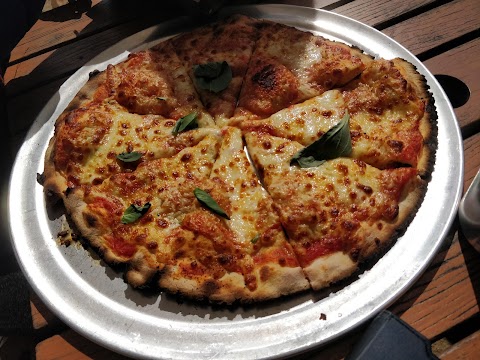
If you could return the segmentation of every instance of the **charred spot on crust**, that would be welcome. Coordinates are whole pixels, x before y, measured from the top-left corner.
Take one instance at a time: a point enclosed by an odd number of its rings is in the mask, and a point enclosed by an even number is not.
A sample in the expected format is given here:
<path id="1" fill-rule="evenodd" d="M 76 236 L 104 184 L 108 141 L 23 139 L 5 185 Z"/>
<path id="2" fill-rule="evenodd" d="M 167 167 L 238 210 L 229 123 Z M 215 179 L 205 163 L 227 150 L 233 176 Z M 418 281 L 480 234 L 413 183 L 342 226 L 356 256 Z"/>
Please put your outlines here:
<path id="1" fill-rule="evenodd" d="M 43 173 L 41 174 L 37 173 L 36 178 L 38 184 L 43 186 L 43 185 L 45 181 L 45 174 Z"/>
<path id="2" fill-rule="evenodd" d="M 399 206 L 397 205 L 394 205 L 387 207 L 384 212 L 384 217 L 388 220 L 392 220 L 396 218 L 399 212 Z"/>
<path id="3" fill-rule="evenodd" d="M 212 280 L 208 280 L 204 282 L 202 286 L 202 293 L 204 293 L 206 297 L 209 297 L 216 292 L 219 288 L 219 287 L 216 281 Z"/>
<path id="4" fill-rule="evenodd" d="M 350 252 L 350 256 L 352 260 L 356 262 L 357 261 L 358 261 L 360 253 L 360 249 L 356 248 L 353 248 Z"/>
<path id="5" fill-rule="evenodd" d="M 89 79 L 91 79 L 101 73 L 100 72 L 100 71 L 96 69 L 89 73 Z"/>
<path id="6" fill-rule="evenodd" d="M 95 227 L 98 221 L 96 217 L 90 214 L 86 213 L 84 214 L 84 218 L 86 222 L 89 227 Z"/>
<path id="7" fill-rule="evenodd" d="M 257 281 L 255 276 L 251 274 L 249 274 L 244 277 L 245 284 L 247 288 L 251 291 L 255 291 L 257 288 Z"/>
<path id="8" fill-rule="evenodd" d="M 256 83 L 262 87 L 269 90 L 274 88 L 276 84 L 276 81 L 274 67 L 273 65 L 269 64 L 261 69 L 260 71 L 253 75 L 252 80 L 252 81 Z"/>

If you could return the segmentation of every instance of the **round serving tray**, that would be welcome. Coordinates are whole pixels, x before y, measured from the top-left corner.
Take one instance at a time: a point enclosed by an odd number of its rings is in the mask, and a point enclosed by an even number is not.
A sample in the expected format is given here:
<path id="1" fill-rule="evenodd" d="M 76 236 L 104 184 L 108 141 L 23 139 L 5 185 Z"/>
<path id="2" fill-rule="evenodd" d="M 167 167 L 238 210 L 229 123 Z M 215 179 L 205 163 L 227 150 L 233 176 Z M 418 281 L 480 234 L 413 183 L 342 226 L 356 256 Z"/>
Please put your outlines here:
<path id="1" fill-rule="evenodd" d="M 106 69 L 107 64 L 122 61 L 130 52 L 151 46 L 161 39 L 191 28 L 193 19 L 182 18 L 147 29 L 124 40 L 100 54 L 68 79 L 41 112 L 28 133 L 15 162 L 10 185 L 9 204 L 9 218 L 14 247 L 21 267 L 35 291 L 50 309 L 72 328 L 95 342 L 120 353 L 138 358 L 226 359 L 282 357 L 313 349 L 339 337 L 370 318 L 393 302 L 417 279 L 439 248 L 455 216 L 463 185 L 463 149 L 459 128 L 451 106 L 436 80 L 417 58 L 395 41 L 370 27 L 345 17 L 325 11 L 309 8 L 284 5 L 261 5 L 223 9 L 220 16 L 239 13 L 283 23 L 358 47 L 371 55 L 390 59 L 398 56 L 414 64 L 425 77 L 435 100 L 438 117 L 438 145 L 432 178 L 422 204 L 405 233 L 377 263 L 345 282 L 320 292 L 312 291 L 266 303 L 228 308 L 186 301 L 178 303 L 178 298 L 164 293 L 147 293 L 132 289 L 123 280 L 122 273 L 106 265 L 93 251 L 74 245 L 68 247 L 57 243 L 56 238 L 65 221 L 63 213 L 47 207 L 42 186 L 37 183 L 37 174 L 43 173 L 44 154 L 53 132 L 55 120 L 87 80 L 90 71 Z"/>

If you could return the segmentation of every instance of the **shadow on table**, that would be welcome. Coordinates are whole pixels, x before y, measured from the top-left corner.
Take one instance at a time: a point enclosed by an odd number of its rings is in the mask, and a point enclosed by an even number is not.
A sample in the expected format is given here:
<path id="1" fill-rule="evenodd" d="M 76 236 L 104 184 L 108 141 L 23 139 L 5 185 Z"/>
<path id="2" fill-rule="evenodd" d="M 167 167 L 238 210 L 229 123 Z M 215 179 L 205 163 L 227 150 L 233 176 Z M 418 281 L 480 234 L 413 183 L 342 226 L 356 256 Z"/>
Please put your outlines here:
<path id="1" fill-rule="evenodd" d="M 461 250 L 465 259 L 467 269 L 476 298 L 477 306 L 480 306 L 480 255 L 473 247 L 468 241 L 460 229 L 459 232 L 459 239 Z"/>
<path id="2" fill-rule="evenodd" d="M 61 22 L 73 19 L 79 19 L 83 13 L 87 12 L 92 6 L 92 0 L 68 0 L 67 4 L 60 6 L 48 11 L 44 12 L 39 16 L 40 20 L 48 21 Z"/>
<path id="3" fill-rule="evenodd" d="M 434 278 L 443 262 L 444 262 L 448 251 L 453 243 L 458 226 L 457 224 L 453 224 L 446 236 L 439 250 L 432 260 L 426 270 L 417 280 L 408 291 L 408 293 L 400 297 L 389 309 L 392 312 L 399 317 L 416 303 L 418 297 L 422 295 L 427 287 Z"/>

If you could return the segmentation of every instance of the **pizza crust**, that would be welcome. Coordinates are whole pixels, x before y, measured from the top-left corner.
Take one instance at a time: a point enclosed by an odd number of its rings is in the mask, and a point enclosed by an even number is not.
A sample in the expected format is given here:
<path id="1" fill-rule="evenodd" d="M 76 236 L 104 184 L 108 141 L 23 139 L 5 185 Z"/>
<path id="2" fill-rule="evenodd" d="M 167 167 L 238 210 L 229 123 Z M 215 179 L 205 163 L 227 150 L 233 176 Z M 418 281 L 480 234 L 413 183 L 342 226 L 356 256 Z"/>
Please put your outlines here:
<path id="1" fill-rule="evenodd" d="M 248 289 L 245 279 L 240 273 L 229 273 L 218 279 L 206 278 L 190 278 L 179 275 L 180 272 L 177 266 L 168 266 L 160 273 L 160 277 L 158 283 L 161 288 L 184 295 L 191 298 L 201 300 L 208 300 L 213 302 L 230 304 L 239 300 L 244 303 L 263 301 L 280 297 L 281 296 L 300 292 L 309 289 L 310 286 L 303 272 L 300 268 L 292 268 L 282 267 L 277 264 L 271 264 L 258 270 L 257 276 L 261 277 L 259 273 L 269 273 L 268 281 L 261 282 L 256 289 L 252 291 Z"/>
<path id="2" fill-rule="evenodd" d="M 320 257 L 304 268 L 304 270 L 309 280 L 312 289 L 319 290 L 327 287 L 334 283 L 347 277 L 354 273 L 359 263 L 353 261 L 349 255 L 342 252 L 335 252 L 335 253 Z"/>

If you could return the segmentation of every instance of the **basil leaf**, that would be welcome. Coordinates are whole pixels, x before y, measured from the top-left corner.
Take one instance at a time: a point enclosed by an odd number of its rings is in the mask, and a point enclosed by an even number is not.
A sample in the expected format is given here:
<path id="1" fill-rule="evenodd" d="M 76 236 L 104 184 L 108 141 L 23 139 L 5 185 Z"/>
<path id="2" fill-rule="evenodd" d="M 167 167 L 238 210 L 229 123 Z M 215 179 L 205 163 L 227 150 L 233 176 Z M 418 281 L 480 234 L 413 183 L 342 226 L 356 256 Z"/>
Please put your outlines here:
<path id="1" fill-rule="evenodd" d="M 253 244 L 257 243 L 260 237 L 260 235 L 258 234 L 253 238 L 251 239 L 251 243 Z"/>
<path id="2" fill-rule="evenodd" d="M 142 155 L 142 153 L 135 151 L 131 152 L 124 152 L 117 155 L 117 159 L 121 160 L 122 162 L 126 162 L 126 163 L 130 162 L 134 162 L 140 159 Z"/>
<path id="3" fill-rule="evenodd" d="M 229 64 L 225 61 L 221 62 L 211 62 L 203 64 L 196 65 L 195 64 L 193 68 L 194 70 L 194 76 L 199 77 L 211 79 L 217 78 L 222 72 L 222 68 L 225 64 Z"/>
<path id="4" fill-rule="evenodd" d="M 290 161 L 290 165 L 292 165 L 296 162 L 301 168 L 315 167 L 321 165 L 327 160 L 343 156 L 348 156 L 352 150 L 352 145 L 349 124 L 350 117 L 347 111 L 341 121 L 330 129 L 317 140 L 295 154 Z"/>
<path id="5" fill-rule="evenodd" d="M 227 88 L 230 83 L 232 79 L 232 71 L 229 65 L 226 61 L 221 62 L 212 62 L 198 65 L 194 65 L 193 69 L 196 82 L 197 86 L 201 89 L 208 90 L 212 92 L 217 93 Z"/>
<path id="6" fill-rule="evenodd" d="M 147 212 L 151 206 L 152 205 L 148 202 L 142 206 L 138 206 L 135 204 L 131 204 L 125 211 L 121 219 L 122 224 L 127 224 L 135 222 L 137 220 Z"/>
<path id="7" fill-rule="evenodd" d="M 203 190 L 199 188 L 195 188 L 194 190 L 194 194 L 198 201 L 205 206 L 210 210 L 215 213 L 229 220 L 231 219 L 229 217 L 225 212 L 218 204 L 208 193 Z"/>
<path id="8" fill-rule="evenodd" d="M 198 127 L 198 124 L 196 120 L 198 115 L 194 112 L 191 113 L 181 118 L 177 121 L 173 130 L 172 129 L 172 134 L 175 135 L 186 130 L 188 130 L 193 129 Z"/>

